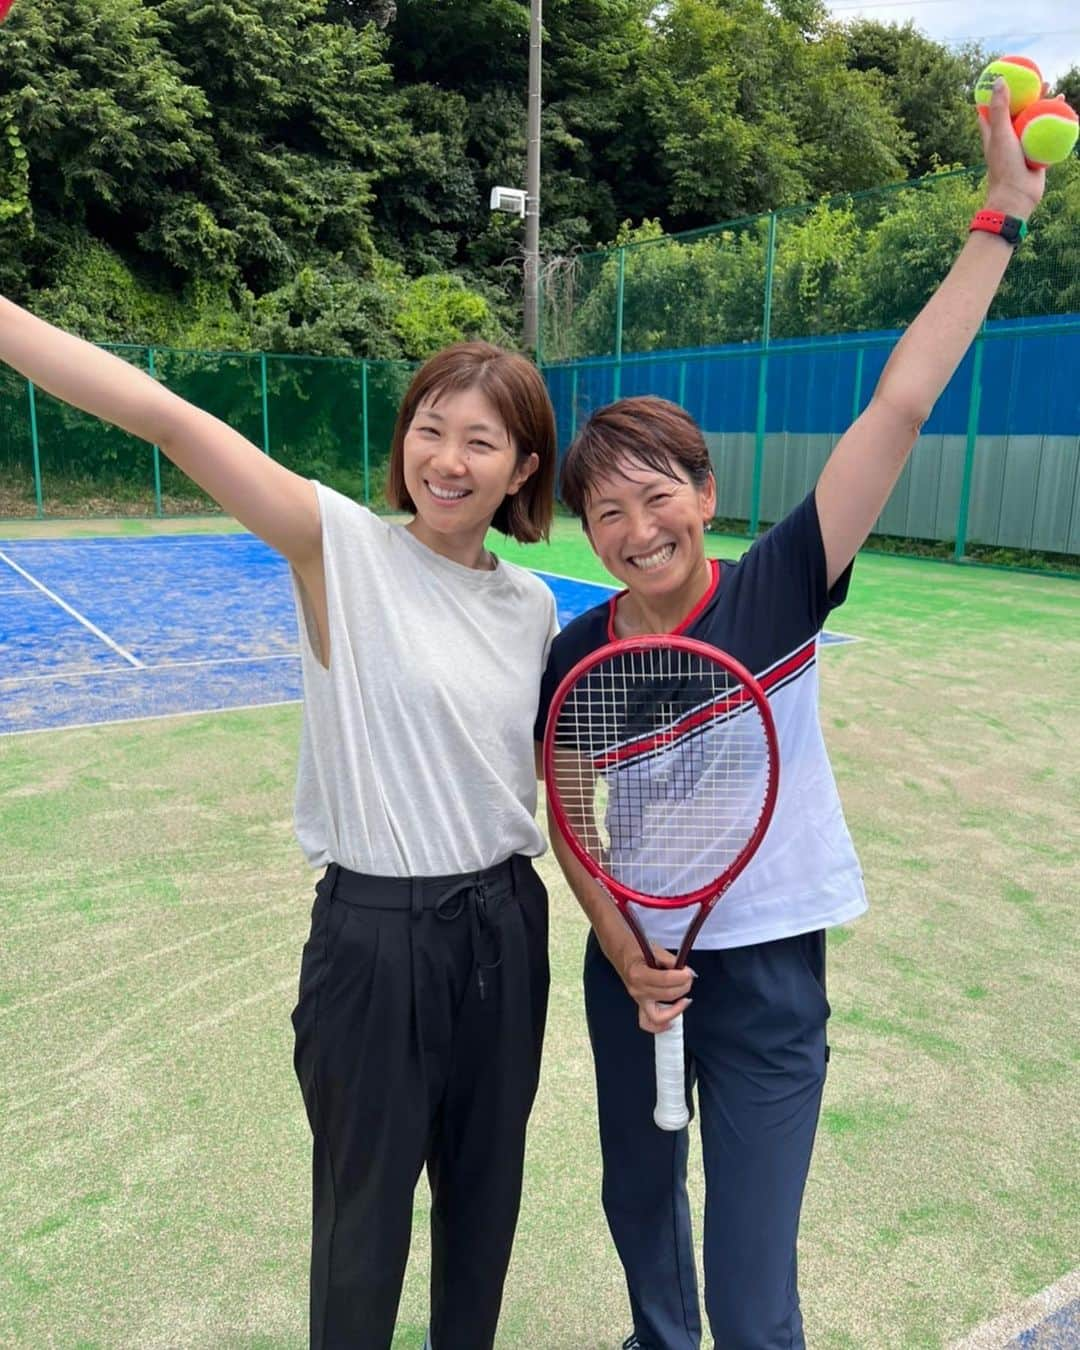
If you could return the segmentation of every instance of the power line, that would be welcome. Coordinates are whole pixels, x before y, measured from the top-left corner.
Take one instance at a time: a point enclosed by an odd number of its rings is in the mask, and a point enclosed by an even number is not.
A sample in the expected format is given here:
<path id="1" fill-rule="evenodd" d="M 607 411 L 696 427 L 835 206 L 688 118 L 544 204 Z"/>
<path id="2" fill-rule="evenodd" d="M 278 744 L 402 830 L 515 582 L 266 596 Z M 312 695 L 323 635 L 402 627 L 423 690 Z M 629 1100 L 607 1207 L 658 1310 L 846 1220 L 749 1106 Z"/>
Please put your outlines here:
<path id="1" fill-rule="evenodd" d="M 848 4 L 831 7 L 831 12 L 835 13 L 847 10 L 858 10 L 900 7 L 906 8 L 910 6 L 930 4 L 953 3 L 953 0 L 874 0 L 874 2 L 863 5 L 853 4 Z"/>
<path id="2" fill-rule="evenodd" d="M 1046 32 L 1031 32 L 1025 29 L 1011 30 L 1003 33 L 974 35 L 956 35 L 961 38 L 974 40 L 986 41 L 992 38 L 1009 37 L 1021 37 L 1028 39 L 1062 36 L 1068 36 L 1080 34 L 1080 28 L 1060 30 L 1054 30 Z M 953 37 L 948 40 L 955 40 Z"/>
<path id="3" fill-rule="evenodd" d="M 1043 31 L 1032 31 L 1026 28 L 1022 28 L 990 34 L 949 34 L 941 40 L 947 41 L 969 40 L 978 41 L 986 41 L 994 38 L 1022 37 L 1027 40 L 1080 34 L 1080 27 Z M 914 4 L 951 3 L 953 0 L 875 0 L 875 4 L 834 6 L 830 11 L 831 15 L 843 12 L 864 12 L 868 10 L 901 7 L 906 8 Z"/>

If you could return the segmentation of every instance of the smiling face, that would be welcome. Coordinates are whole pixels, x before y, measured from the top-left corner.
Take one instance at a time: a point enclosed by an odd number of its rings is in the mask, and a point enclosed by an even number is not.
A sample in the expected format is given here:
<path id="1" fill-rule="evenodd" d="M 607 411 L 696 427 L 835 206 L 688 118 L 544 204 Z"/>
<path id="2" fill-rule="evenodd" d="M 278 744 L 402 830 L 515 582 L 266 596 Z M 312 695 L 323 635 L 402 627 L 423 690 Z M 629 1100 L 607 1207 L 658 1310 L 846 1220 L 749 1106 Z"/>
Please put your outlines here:
<path id="1" fill-rule="evenodd" d="M 593 481 L 585 509 L 585 525 L 591 542 L 604 567 L 648 608 L 670 611 L 680 617 L 691 610 L 711 577 L 704 550 L 704 527 L 715 511 L 715 481 L 710 473 L 703 487 L 695 486 L 677 461 L 668 461 L 667 473 L 627 458 L 612 472 Z"/>
<path id="2" fill-rule="evenodd" d="M 493 405 L 478 389 L 472 388 L 422 400 L 404 434 L 402 466 L 405 486 L 417 513 L 409 528 L 414 535 L 433 550 L 471 567 L 478 565 L 485 536 L 494 515 L 506 496 L 516 493 L 540 462 L 535 452 L 522 456 Z"/>

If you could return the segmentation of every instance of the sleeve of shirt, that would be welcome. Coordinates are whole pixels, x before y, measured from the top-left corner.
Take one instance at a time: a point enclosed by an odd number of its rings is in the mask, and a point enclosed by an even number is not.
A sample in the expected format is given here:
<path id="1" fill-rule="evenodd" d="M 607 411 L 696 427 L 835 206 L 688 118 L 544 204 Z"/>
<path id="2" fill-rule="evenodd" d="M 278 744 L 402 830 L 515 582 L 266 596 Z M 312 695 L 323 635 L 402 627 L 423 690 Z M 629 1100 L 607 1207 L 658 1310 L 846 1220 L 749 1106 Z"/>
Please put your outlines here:
<path id="1" fill-rule="evenodd" d="M 374 547 L 381 527 L 385 531 L 385 524 L 379 521 L 369 509 L 313 478 L 318 503 L 324 551 L 336 554 L 343 552 L 355 552 L 362 548 L 366 554 Z"/>
<path id="2" fill-rule="evenodd" d="M 768 597 L 773 604 L 779 596 L 796 610 L 800 621 L 811 632 L 820 631 L 830 613 L 846 600 L 853 563 L 847 567 L 830 589 L 827 584 L 827 565 L 814 491 L 758 539 L 742 560 L 743 585 L 749 584 L 755 593 Z"/>
<path id="3" fill-rule="evenodd" d="M 544 663 L 548 661 L 554 640 L 558 636 L 560 629 L 557 607 L 555 601 L 554 594 L 549 591 L 549 624 L 544 649 Z"/>

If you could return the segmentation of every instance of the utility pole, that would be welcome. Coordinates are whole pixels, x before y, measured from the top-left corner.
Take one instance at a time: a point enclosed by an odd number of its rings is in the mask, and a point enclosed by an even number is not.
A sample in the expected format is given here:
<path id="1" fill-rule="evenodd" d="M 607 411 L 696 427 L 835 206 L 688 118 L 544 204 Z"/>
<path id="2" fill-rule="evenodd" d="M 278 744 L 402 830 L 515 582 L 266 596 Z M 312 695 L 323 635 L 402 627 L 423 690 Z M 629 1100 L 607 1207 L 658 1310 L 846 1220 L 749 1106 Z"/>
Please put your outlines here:
<path id="1" fill-rule="evenodd" d="M 530 36 L 528 78 L 527 149 L 524 284 L 524 341 L 526 348 L 536 354 L 539 338 L 539 252 L 541 93 L 542 0 L 530 0 Z"/>

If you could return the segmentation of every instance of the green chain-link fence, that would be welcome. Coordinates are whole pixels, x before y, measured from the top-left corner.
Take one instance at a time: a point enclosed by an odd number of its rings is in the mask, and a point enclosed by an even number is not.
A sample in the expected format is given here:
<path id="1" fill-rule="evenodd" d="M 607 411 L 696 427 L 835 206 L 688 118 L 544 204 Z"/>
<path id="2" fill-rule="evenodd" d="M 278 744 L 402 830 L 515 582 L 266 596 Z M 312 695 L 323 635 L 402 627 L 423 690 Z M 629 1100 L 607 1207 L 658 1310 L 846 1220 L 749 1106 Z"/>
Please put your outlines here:
<path id="1" fill-rule="evenodd" d="M 607 251 L 549 262 L 544 275 L 542 350 L 546 365 L 596 356 L 624 357 L 644 352 L 892 329 L 906 325 L 927 301 L 953 262 L 982 197 L 982 171 L 962 170 L 676 235 L 644 239 Z M 1029 237 L 1009 271 L 991 310 L 991 319 L 1080 314 L 1080 159 L 1074 158 L 1051 172 L 1047 192 Z"/>
<path id="2" fill-rule="evenodd" d="M 673 236 L 649 238 L 547 267 L 543 332 L 545 368 L 564 446 L 591 409 L 625 395 L 654 394 L 679 402 L 703 427 L 718 478 L 718 515 L 750 534 L 787 511 L 810 488 L 838 437 L 865 405 L 898 334 L 928 300 L 954 261 L 982 195 L 981 174 L 964 171 Z M 1080 561 L 1080 253 L 1080 160 L 1056 168 L 1030 236 L 1013 261 L 987 322 L 927 424 L 875 533 L 956 556 L 1031 553 L 1065 555 L 1069 568 Z"/>
<path id="3" fill-rule="evenodd" d="M 126 346 L 109 349 L 155 376 L 178 394 L 221 418 L 278 460 L 306 476 L 315 477 L 378 509 L 385 505 L 382 493 L 394 419 L 414 366 L 408 363 L 242 353 L 202 352 Z M 215 511 L 214 503 L 153 447 L 56 401 L 8 369 L 0 372 L 0 517 L 92 515 L 96 514 L 173 515 Z"/>
<path id="4" fill-rule="evenodd" d="M 918 312 L 948 270 L 981 197 L 981 174 L 964 171 L 668 237 L 654 238 L 547 266 L 541 347 L 564 446 L 589 408 L 629 393 L 658 393 L 681 402 L 698 418 L 714 451 L 723 516 L 754 530 L 791 505 L 866 399 L 898 331 Z M 943 398 L 878 529 L 883 533 L 952 544 L 957 557 L 970 544 L 1080 555 L 1080 248 L 1080 160 L 1053 169 L 1034 229 L 1010 267 L 986 327 Z M 405 363 L 116 346 L 115 352 L 236 428 L 281 462 L 380 508 L 393 420 L 413 367 Z M 213 511 L 214 505 L 157 450 L 64 406 L 6 369 L 0 372 L 0 517 L 112 514 L 165 515 Z"/>

